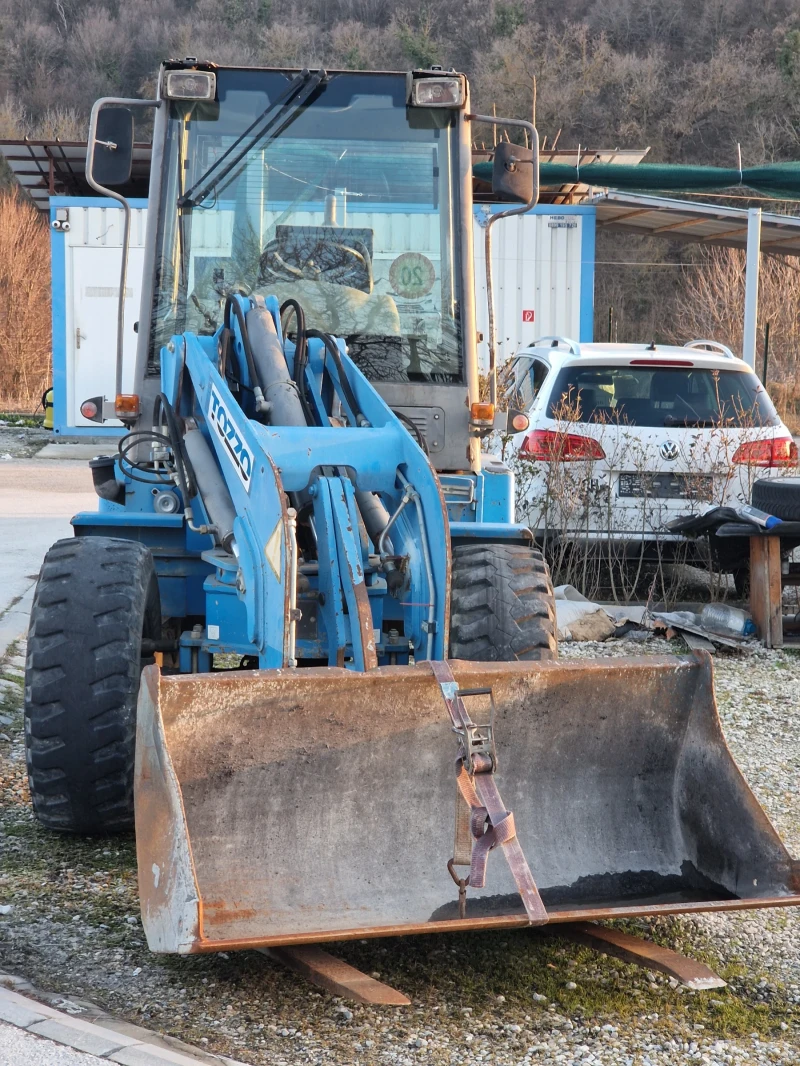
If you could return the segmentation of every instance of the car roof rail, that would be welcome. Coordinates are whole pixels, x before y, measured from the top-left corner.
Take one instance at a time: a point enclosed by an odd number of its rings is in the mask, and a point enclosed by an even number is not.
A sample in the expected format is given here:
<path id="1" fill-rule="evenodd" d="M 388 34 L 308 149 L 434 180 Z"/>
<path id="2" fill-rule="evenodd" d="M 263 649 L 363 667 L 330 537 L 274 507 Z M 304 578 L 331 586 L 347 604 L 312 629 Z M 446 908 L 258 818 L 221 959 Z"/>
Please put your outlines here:
<path id="1" fill-rule="evenodd" d="M 548 335 L 540 338 L 533 342 L 529 347 L 550 347 L 557 348 L 563 345 L 569 348 L 571 354 L 580 358 L 581 352 L 579 343 L 566 337 L 554 335 Z"/>
<path id="2" fill-rule="evenodd" d="M 717 341 L 706 339 L 697 339 L 685 343 L 682 347 L 693 349 L 709 349 L 713 352 L 721 354 L 728 358 L 733 359 L 737 358 L 729 347 Z"/>

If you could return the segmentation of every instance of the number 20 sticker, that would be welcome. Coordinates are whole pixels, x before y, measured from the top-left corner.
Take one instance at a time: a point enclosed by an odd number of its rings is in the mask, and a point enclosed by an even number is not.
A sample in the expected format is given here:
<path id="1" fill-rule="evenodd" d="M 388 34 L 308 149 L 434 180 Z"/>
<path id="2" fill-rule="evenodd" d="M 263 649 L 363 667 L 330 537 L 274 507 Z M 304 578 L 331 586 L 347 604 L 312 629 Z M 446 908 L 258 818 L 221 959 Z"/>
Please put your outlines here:
<path id="1" fill-rule="evenodd" d="M 425 256 L 420 253 L 411 252 L 402 254 L 394 260 L 390 268 L 389 279 L 393 291 L 398 295 L 407 299 L 419 298 L 428 294 L 431 290 L 435 282 L 435 269 L 432 262 Z"/>
<path id="2" fill-rule="evenodd" d="M 522 314 L 522 323 L 533 323 L 535 319 L 535 311 L 531 309 L 527 310 L 523 309 Z"/>

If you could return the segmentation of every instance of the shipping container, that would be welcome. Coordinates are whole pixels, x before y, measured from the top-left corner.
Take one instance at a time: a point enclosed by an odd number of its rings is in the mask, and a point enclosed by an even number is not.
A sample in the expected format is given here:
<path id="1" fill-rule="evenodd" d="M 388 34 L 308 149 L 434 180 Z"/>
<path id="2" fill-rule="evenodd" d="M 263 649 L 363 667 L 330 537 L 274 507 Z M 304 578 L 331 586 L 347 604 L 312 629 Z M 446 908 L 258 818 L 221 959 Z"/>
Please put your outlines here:
<path id="1" fill-rule="evenodd" d="M 81 402 L 98 394 L 111 398 L 114 390 L 117 311 L 119 284 L 122 212 L 115 202 L 99 198 L 51 197 L 54 433 L 74 435 L 120 434 L 122 427 L 118 421 L 99 426 L 80 415 Z M 593 316 L 595 209 L 591 206 L 539 206 L 532 212 L 498 222 L 492 232 L 498 362 L 508 360 L 519 348 L 544 335 L 560 335 L 583 341 L 592 340 Z M 377 253 L 374 264 L 375 292 L 392 296 L 402 320 L 411 317 L 426 332 L 435 327 L 436 309 L 410 287 L 405 290 L 391 271 L 401 235 L 408 251 L 421 255 L 435 275 L 440 266 L 439 233 L 423 212 L 404 210 L 375 216 L 351 204 L 346 223 L 373 228 L 392 225 L 392 242 L 376 241 L 376 247 L 390 243 L 395 250 L 385 262 Z M 123 390 L 131 388 L 144 256 L 147 201 L 133 199 L 130 254 L 126 289 Z M 232 256 L 232 225 L 226 225 L 226 212 L 194 213 L 191 236 L 193 252 L 191 290 L 197 266 L 218 264 Z M 474 230 L 477 325 L 481 368 L 485 370 L 488 362 L 484 240 L 487 212 L 501 207 L 476 204 Z M 308 211 L 308 225 L 322 224 L 317 212 Z M 265 211 L 262 222 L 266 232 L 275 220 Z"/>

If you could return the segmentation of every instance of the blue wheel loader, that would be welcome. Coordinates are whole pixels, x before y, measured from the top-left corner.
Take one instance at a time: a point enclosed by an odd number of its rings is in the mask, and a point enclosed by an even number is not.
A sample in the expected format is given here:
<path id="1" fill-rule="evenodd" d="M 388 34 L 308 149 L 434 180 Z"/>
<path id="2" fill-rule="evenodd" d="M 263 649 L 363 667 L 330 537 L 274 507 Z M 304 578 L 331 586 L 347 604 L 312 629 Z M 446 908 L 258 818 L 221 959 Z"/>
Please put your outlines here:
<path id="1" fill-rule="evenodd" d="M 800 872 L 733 762 L 717 718 L 708 656 L 559 662 L 550 576 L 527 528 L 515 522 L 513 473 L 481 446 L 512 415 L 498 413 L 491 289 L 491 228 L 509 214 L 531 210 L 538 196 L 538 134 L 529 123 L 474 114 L 465 76 L 438 68 L 403 73 L 230 68 L 188 59 L 162 64 L 155 100 L 100 99 L 92 111 L 86 173 L 93 188 L 121 202 L 127 238 L 130 214 L 122 189 L 130 176 L 135 114 L 153 117 L 153 146 L 143 297 L 137 325 L 125 318 L 126 255 L 120 285 L 116 394 L 86 398 L 83 414 L 126 424 L 117 454 L 91 460 L 98 510 L 74 516 L 74 537 L 54 544 L 43 563 L 31 617 L 26 686 L 27 759 L 34 811 L 44 827 L 88 835 L 135 827 L 143 924 L 152 951 L 184 953 L 677 912 L 779 906 L 800 903 Z M 499 204 L 485 229 L 490 317 L 488 382 L 479 379 L 473 274 L 471 145 L 476 125 L 495 122 L 531 144 L 500 143 L 495 151 L 493 185 Z M 139 330 L 133 385 L 123 389 L 122 333 Z"/>

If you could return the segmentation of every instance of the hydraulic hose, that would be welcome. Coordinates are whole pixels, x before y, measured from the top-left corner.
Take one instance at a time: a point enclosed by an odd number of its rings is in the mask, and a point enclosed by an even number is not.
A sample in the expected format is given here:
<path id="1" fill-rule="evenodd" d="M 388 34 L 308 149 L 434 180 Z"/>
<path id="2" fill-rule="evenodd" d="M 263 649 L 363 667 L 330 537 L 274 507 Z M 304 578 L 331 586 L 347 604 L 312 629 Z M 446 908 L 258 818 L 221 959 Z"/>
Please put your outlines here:
<path id="1" fill-rule="evenodd" d="M 334 339 L 330 334 L 315 329 L 311 329 L 307 331 L 307 337 L 322 340 L 327 350 L 333 359 L 336 365 L 342 390 L 345 400 L 350 408 L 358 426 L 368 424 L 360 409 L 346 374 L 338 347 Z"/>
<path id="2" fill-rule="evenodd" d="M 234 296 L 229 295 L 226 300 L 224 312 L 224 326 L 228 329 L 232 328 L 230 314 L 232 310 L 238 322 L 249 376 L 255 399 L 257 413 L 261 413 L 264 407 L 263 387 L 258 375 L 246 323 L 245 316 L 239 303 Z"/>
<path id="3" fill-rule="evenodd" d="M 179 484 L 185 507 L 189 506 L 190 500 L 197 495 L 197 484 L 192 464 L 184 445 L 176 415 L 169 400 L 162 391 L 157 397 L 154 407 L 154 422 L 158 417 L 159 413 L 163 412 L 165 419 Z"/>
<path id="4" fill-rule="evenodd" d="M 297 301 L 289 298 L 280 307 L 284 345 L 287 337 L 287 331 L 284 322 L 284 315 L 287 309 L 293 312 L 296 322 L 294 365 L 293 379 L 297 387 L 299 397 L 306 419 L 307 424 L 313 425 L 317 423 L 306 395 L 305 380 L 305 371 L 308 361 L 307 337 L 304 311 Z M 286 323 L 290 321 L 291 316 L 287 316 Z"/>

